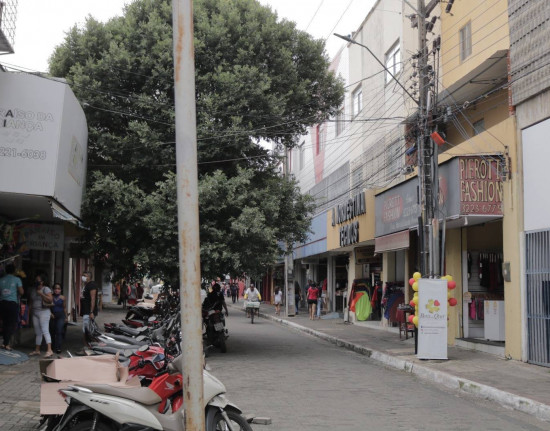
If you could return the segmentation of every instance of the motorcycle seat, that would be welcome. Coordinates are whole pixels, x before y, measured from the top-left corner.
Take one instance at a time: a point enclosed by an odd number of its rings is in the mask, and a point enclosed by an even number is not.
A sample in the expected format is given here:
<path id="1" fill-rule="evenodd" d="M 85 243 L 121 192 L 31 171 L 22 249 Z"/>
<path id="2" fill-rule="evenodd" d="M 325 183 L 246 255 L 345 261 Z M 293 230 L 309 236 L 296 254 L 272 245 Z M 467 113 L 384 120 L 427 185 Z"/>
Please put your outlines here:
<path id="1" fill-rule="evenodd" d="M 162 400 L 154 391 L 146 387 L 126 386 L 113 386 L 105 384 L 82 384 L 80 383 L 76 385 L 91 390 L 96 393 L 105 395 L 109 395 L 126 399 L 131 400 L 144 405 L 153 405 L 161 402 Z"/>

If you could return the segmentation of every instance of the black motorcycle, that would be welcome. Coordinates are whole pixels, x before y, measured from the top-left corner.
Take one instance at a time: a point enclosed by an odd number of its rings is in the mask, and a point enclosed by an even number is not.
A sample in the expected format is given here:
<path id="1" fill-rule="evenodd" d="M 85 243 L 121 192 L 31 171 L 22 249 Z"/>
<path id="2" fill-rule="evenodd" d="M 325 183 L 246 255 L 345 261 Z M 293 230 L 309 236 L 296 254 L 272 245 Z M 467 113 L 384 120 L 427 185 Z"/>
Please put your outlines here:
<path id="1" fill-rule="evenodd" d="M 225 326 L 225 319 L 222 311 L 212 308 L 203 308 L 202 312 L 203 320 L 203 337 L 208 344 L 219 348 L 222 353 L 227 353 L 226 339 L 228 336 L 228 332 Z"/>

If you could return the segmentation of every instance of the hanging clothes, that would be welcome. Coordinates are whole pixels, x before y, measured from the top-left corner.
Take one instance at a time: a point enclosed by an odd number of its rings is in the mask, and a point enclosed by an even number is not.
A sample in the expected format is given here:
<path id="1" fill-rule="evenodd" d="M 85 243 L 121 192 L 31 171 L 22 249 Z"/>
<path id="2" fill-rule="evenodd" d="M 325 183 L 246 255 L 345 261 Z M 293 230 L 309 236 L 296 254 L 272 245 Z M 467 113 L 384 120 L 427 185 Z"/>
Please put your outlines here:
<path id="1" fill-rule="evenodd" d="M 355 309 L 356 317 L 358 321 L 363 321 L 367 320 L 370 316 L 372 312 L 372 308 L 371 306 L 370 299 L 367 293 L 364 293 L 358 300 L 355 305 Z"/>

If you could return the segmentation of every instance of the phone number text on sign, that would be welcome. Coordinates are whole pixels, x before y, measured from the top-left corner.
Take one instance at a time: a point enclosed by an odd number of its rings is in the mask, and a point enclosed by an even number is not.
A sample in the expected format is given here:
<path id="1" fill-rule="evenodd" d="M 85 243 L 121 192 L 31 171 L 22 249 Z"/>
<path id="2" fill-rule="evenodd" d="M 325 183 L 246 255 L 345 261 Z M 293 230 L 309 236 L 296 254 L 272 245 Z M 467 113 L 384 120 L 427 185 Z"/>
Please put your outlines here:
<path id="1" fill-rule="evenodd" d="M 10 148 L 0 147 L 0 157 L 17 157 L 42 160 L 46 159 L 47 153 L 48 152 L 44 151 L 25 149 L 19 151 L 15 148 Z"/>

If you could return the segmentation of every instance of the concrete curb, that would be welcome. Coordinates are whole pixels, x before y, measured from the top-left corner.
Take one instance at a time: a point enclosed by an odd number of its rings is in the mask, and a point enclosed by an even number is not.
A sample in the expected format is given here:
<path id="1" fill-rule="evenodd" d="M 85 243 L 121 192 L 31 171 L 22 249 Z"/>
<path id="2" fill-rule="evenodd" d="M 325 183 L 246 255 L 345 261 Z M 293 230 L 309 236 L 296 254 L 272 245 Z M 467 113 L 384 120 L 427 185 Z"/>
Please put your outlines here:
<path id="1" fill-rule="evenodd" d="M 369 357 L 390 367 L 413 374 L 419 378 L 445 387 L 452 390 L 466 393 L 475 397 L 492 401 L 497 403 L 504 407 L 517 410 L 534 416 L 538 419 L 550 422 L 550 406 L 528 398 L 523 397 L 483 384 L 462 378 L 423 366 L 408 360 L 400 359 L 388 354 L 370 348 L 365 346 L 349 342 L 281 318 L 260 312 L 261 317 L 324 340 L 341 347 Z"/>

